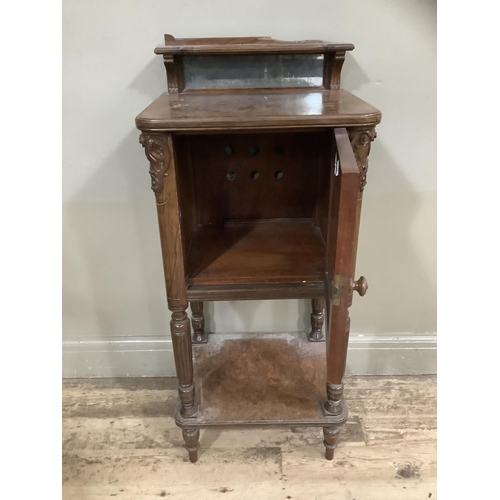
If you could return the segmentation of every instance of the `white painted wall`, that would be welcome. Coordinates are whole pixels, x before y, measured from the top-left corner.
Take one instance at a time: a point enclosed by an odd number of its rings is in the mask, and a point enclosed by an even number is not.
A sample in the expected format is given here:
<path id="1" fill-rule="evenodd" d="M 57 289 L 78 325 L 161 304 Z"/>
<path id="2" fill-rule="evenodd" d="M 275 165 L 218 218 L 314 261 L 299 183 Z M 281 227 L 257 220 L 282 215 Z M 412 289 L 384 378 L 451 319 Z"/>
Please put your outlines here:
<path id="1" fill-rule="evenodd" d="M 352 333 L 378 334 L 435 332 L 436 326 L 436 1 L 428 0 L 312 0 L 305 2 L 286 0 L 213 0 L 209 1 L 133 0 L 65 0 L 63 7 L 63 170 L 63 237 L 64 244 L 63 321 L 64 339 L 163 336 L 169 331 L 155 209 L 146 162 L 134 123 L 135 116 L 167 88 L 162 58 L 153 54 L 153 47 L 162 44 L 164 32 L 178 37 L 243 36 L 259 35 L 291 40 L 314 39 L 354 43 L 357 48 L 346 56 L 342 86 L 382 110 L 383 116 L 372 151 L 361 226 L 357 273 L 367 276 L 371 287 L 364 299 L 356 298 L 352 310 Z M 297 331 L 309 328 L 309 301 L 264 302 L 215 303 L 207 306 L 209 328 L 220 332 L 257 330 L 272 331 Z"/>

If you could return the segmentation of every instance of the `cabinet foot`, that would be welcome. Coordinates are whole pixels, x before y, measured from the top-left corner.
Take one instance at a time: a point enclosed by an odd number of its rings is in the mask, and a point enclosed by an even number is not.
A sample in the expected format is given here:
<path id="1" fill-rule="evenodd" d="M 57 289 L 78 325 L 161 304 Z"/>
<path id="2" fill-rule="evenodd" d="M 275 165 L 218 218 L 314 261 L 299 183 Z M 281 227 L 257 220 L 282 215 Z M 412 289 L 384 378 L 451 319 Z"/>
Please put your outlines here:
<path id="1" fill-rule="evenodd" d="M 325 455 L 326 460 L 332 460 L 334 456 L 334 451 L 337 446 L 339 434 L 341 429 L 337 426 L 338 427 L 324 427 L 323 430 L 324 435 Z"/>
<path id="2" fill-rule="evenodd" d="M 189 454 L 189 460 L 193 463 L 197 462 L 198 458 L 199 441 L 200 431 L 199 429 L 183 429 L 182 432 L 185 443 L 185 447 Z"/>

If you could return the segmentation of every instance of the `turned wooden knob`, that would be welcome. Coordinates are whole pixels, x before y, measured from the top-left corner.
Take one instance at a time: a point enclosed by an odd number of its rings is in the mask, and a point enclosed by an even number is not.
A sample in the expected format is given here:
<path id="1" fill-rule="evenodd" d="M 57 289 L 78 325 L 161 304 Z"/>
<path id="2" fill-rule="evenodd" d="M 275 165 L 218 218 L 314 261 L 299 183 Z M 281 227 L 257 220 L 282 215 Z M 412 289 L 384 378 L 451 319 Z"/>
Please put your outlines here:
<path id="1" fill-rule="evenodd" d="M 361 276 L 357 281 L 353 281 L 353 290 L 357 291 L 361 297 L 365 295 L 368 288 L 368 283 L 365 277 Z"/>

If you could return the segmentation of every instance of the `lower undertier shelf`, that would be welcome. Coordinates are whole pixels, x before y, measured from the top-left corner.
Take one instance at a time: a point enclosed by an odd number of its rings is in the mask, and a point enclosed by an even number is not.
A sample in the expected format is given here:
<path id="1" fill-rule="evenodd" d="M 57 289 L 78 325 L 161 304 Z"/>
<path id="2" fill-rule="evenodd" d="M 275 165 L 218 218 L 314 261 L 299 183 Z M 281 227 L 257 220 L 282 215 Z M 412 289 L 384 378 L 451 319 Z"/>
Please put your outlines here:
<path id="1" fill-rule="evenodd" d="M 194 418 L 183 418 L 176 410 L 176 423 L 183 428 L 254 426 L 333 426 L 343 423 L 347 418 L 347 409 L 344 402 L 342 414 L 335 416 L 324 416 L 323 405 L 326 399 L 326 359 L 325 344 L 308 342 L 305 334 L 252 333 L 248 334 L 211 334 L 207 344 L 193 345 L 195 390 L 199 411 Z"/>

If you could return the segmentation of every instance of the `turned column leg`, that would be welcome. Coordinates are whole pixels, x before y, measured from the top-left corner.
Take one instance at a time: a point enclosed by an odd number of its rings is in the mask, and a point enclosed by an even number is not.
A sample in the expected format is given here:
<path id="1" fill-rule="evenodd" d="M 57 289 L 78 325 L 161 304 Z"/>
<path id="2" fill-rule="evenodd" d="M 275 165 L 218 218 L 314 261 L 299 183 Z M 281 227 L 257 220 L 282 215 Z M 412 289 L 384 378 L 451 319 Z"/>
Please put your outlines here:
<path id="1" fill-rule="evenodd" d="M 350 318 L 347 312 L 347 318 L 340 318 L 345 320 L 345 325 L 341 329 L 339 324 L 339 328 L 331 332 L 330 343 L 327 358 L 327 400 L 324 405 L 325 411 L 327 415 L 340 415 L 342 411 L 343 389 L 344 387 L 342 382 L 345 370 L 348 344 L 350 327 Z"/>
<path id="2" fill-rule="evenodd" d="M 190 323 L 185 308 L 172 311 L 171 328 L 171 332 L 177 376 L 179 384 L 179 395 L 181 403 L 180 414 L 184 417 L 192 417 L 197 413 L 198 407 L 195 401 L 195 390 L 193 382 L 193 371 L 192 348 L 190 329 Z"/>
<path id="3" fill-rule="evenodd" d="M 195 389 L 193 379 L 193 366 L 192 343 L 189 319 L 186 312 L 188 305 L 186 294 L 186 274 L 184 266 L 185 258 L 181 219 L 181 213 L 177 188 L 177 169 L 172 134 L 157 132 L 148 133 L 143 132 L 140 137 L 140 142 L 143 146 L 150 165 L 151 187 L 156 197 L 156 201 L 168 306 L 172 313 L 170 325 L 178 383 L 178 388 L 180 400 L 180 415 L 185 418 L 194 417 L 198 411 L 198 406 L 195 402 Z"/>
<path id="4" fill-rule="evenodd" d="M 337 426 L 335 427 L 324 427 L 323 430 L 324 435 L 325 455 L 326 460 L 332 460 L 334 456 L 334 451 L 337 446 L 340 430 L 341 429 Z"/>
<path id="5" fill-rule="evenodd" d="M 190 303 L 191 307 L 192 315 L 193 339 L 193 343 L 199 344 L 208 343 L 208 334 L 204 331 L 205 327 L 205 321 L 203 311 L 203 302 L 199 301 L 194 301 Z"/>
<path id="6" fill-rule="evenodd" d="M 189 458 L 190 462 L 195 463 L 198 459 L 199 439 L 200 433 L 200 429 L 183 429 L 182 432 L 185 443 L 185 447 L 189 454 Z"/>
<path id="7" fill-rule="evenodd" d="M 313 298 L 312 301 L 311 324 L 311 330 L 308 336 L 308 341 L 315 342 L 324 341 L 324 336 L 322 330 L 324 322 L 324 298 Z"/>

